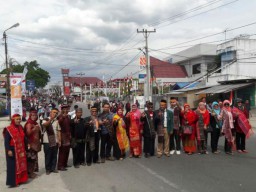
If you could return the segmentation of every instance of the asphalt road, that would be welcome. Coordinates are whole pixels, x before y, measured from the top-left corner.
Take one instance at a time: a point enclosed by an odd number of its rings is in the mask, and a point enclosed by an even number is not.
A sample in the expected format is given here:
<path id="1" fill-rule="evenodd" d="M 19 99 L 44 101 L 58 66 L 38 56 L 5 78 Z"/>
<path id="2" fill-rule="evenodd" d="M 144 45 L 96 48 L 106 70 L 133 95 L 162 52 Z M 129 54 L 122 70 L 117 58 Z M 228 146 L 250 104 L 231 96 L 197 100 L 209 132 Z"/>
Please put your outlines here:
<path id="1" fill-rule="evenodd" d="M 165 157 L 160 158 L 152 157 L 148 159 L 144 158 L 139 159 L 131 158 L 127 158 L 122 161 L 107 162 L 104 164 L 94 164 L 90 167 L 86 166 L 78 169 L 71 168 L 66 172 L 62 172 L 60 175 L 68 190 L 74 192 L 88 191 L 107 192 L 123 192 L 128 191 L 145 192 L 143 191 L 152 192 L 158 191 L 171 192 L 220 192 L 224 191 L 229 192 L 256 192 L 256 187 L 255 182 L 256 152 L 255 143 L 256 139 L 255 136 L 247 142 L 250 153 L 246 154 L 239 154 L 235 153 L 232 157 L 223 153 L 216 155 L 212 154 L 206 155 L 200 155 L 196 154 L 189 156 L 185 154 L 181 154 L 180 156 L 174 155 L 169 158 Z M 225 143 L 222 138 L 220 144 Z M 223 151 L 223 144 L 220 149 Z"/>

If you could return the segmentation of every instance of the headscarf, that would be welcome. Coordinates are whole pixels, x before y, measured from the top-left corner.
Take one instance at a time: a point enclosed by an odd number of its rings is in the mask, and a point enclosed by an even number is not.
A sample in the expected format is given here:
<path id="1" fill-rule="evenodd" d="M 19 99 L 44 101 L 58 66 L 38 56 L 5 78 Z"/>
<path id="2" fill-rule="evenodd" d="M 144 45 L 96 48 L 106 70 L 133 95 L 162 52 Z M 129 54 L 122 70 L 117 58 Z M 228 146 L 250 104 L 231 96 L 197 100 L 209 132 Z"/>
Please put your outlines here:
<path id="1" fill-rule="evenodd" d="M 132 107 L 134 107 L 135 105 L 136 109 L 135 111 L 131 111 L 136 114 L 137 114 L 138 117 L 142 116 L 141 115 L 141 113 L 136 104 L 133 104 Z"/>
<path id="2" fill-rule="evenodd" d="M 219 115 L 221 110 L 220 109 L 218 102 L 214 101 L 212 104 L 212 108 L 214 112 L 218 115 Z M 213 106 L 218 105 L 218 109 L 213 108 L 215 107 Z"/>
<path id="3" fill-rule="evenodd" d="M 20 118 L 21 118 L 21 115 L 19 114 L 14 114 L 11 118 L 11 125 L 15 126 L 16 127 L 22 126 L 20 124 L 19 126 L 15 124 L 15 119 Z"/>
<path id="4" fill-rule="evenodd" d="M 228 100 L 224 100 L 223 104 L 223 108 L 228 111 L 231 112 L 230 101 Z M 230 106 L 225 106 L 226 103 L 230 104 L 228 105 Z"/>
<path id="5" fill-rule="evenodd" d="M 27 124 L 31 124 L 35 125 L 39 124 L 37 123 L 38 117 L 38 115 L 36 119 L 37 120 L 32 120 L 31 118 L 32 114 L 36 114 L 37 116 L 37 111 L 35 110 L 31 110 L 29 114 L 29 117 L 25 125 L 24 126 L 25 128 Z"/>
<path id="6" fill-rule="evenodd" d="M 197 110 L 198 109 L 200 113 L 205 113 L 206 111 L 206 107 L 204 102 L 199 102 L 198 106 Z M 204 109 L 202 109 L 204 110 L 200 109 L 199 105 L 205 106 L 204 107 Z"/>
<path id="7" fill-rule="evenodd" d="M 123 112 L 123 108 L 119 106 L 117 109 L 117 113 L 116 114 L 121 118 L 123 118 L 123 113 L 121 114 L 122 115 L 118 114 L 118 112 L 121 108 L 122 112 Z"/>

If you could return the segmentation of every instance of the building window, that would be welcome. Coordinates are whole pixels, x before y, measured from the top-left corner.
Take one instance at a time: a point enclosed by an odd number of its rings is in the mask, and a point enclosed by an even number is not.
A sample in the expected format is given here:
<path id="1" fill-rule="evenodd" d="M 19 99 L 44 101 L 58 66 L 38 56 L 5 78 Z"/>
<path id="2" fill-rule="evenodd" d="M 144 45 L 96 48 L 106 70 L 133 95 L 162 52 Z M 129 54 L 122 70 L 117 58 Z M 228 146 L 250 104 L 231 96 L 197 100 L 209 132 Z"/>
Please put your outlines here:
<path id="1" fill-rule="evenodd" d="M 201 72 L 201 64 L 196 64 L 192 66 L 192 74 L 200 74 Z"/>

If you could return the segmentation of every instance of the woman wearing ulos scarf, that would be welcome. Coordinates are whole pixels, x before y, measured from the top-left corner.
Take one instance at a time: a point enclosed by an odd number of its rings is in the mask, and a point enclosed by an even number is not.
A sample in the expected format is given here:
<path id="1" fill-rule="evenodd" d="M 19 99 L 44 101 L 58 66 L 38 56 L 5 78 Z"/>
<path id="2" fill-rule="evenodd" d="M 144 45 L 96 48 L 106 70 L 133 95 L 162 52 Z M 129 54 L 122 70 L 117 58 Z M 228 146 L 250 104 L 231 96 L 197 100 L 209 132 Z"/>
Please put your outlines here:
<path id="1" fill-rule="evenodd" d="M 41 146 L 40 139 L 41 131 L 39 126 L 37 122 L 38 116 L 37 117 L 37 112 L 35 109 L 31 109 L 30 112 L 29 117 L 24 127 L 25 131 L 25 134 L 27 138 L 28 144 L 28 150 L 27 154 L 28 162 L 28 173 L 30 178 L 35 178 L 37 175 L 33 172 L 36 172 L 36 168 L 38 168 L 38 152 L 41 151 Z"/>
<path id="2" fill-rule="evenodd" d="M 198 153 L 201 154 L 207 154 L 207 128 L 210 122 L 210 118 L 208 110 L 206 108 L 205 103 L 201 102 L 200 102 L 196 111 L 195 110 L 197 117 L 196 129 L 197 141 Z"/>
<path id="3" fill-rule="evenodd" d="M 223 107 L 221 112 L 218 118 L 219 120 L 223 120 L 222 131 L 221 131 L 222 133 L 225 137 L 225 144 L 224 146 L 226 154 L 232 155 L 232 147 L 234 144 L 234 134 L 235 132 L 234 127 L 234 123 L 233 118 L 232 109 L 230 106 L 230 101 L 226 100 L 223 103 Z"/>
<path id="4" fill-rule="evenodd" d="M 7 169 L 7 176 L 6 185 L 10 186 L 11 187 L 15 187 L 22 183 L 24 183 L 28 180 L 27 167 L 27 163 L 25 147 L 25 135 L 23 129 L 24 128 L 20 125 L 21 121 L 21 117 L 19 114 L 15 114 L 12 116 L 12 120 L 10 126 L 4 128 L 3 134 L 4 138 L 6 155 Z"/>
<path id="5" fill-rule="evenodd" d="M 126 115 L 128 126 L 129 131 L 130 147 L 130 156 L 128 157 L 141 157 L 142 151 L 142 138 L 141 134 L 142 130 L 142 126 L 140 122 L 141 113 L 137 107 L 136 103 L 135 105 L 134 103 L 132 106 L 132 111 L 130 112 Z"/>
<path id="6" fill-rule="evenodd" d="M 191 155 L 196 152 L 196 143 L 195 139 L 196 133 L 196 115 L 194 111 L 189 108 L 191 107 L 187 104 L 184 104 L 184 109 L 181 113 L 181 126 L 183 127 L 189 125 L 187 126 L 191 126 L 192 129 L 191 134 L 185 134 L 183 131 L 182 138 L 184 151 L 189 155 Z"/>

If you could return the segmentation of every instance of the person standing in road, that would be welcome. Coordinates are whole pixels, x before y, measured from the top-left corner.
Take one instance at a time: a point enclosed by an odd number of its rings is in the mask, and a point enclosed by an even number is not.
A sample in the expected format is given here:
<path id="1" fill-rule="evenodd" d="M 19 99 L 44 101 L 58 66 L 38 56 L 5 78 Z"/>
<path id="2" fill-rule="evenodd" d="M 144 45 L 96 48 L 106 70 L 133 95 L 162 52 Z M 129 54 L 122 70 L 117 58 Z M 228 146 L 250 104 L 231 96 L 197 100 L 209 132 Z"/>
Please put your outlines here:
<path id="1" fill-rule="evenodd" d="M 200 102 L 196 111 L 195 111 L 197 116 L 196 131 L 197 141 L 198 153 L 201 154 L 208 154 L 207 149 L 207 129 L 210 123 L 210 118 L 209 113 L 206 107 L 205 103 L 201 102 Z"/>
<path id="2" fill-rule="evenodd" d="M 3 132 L 5 148 L 6 156 L 7 171 L 5 172 L 7 173 L 6 184 L 7 185 L 11 187 L 15 187 L 22 183 L 23 183 L 27 182 L 28 178 L 27 169 L 27 163 L 25 147 L 25 135 L 23 129 L 23 128 L 20 123 L 21 123 L 21 116 L 18 114 L 13 114 L 11 124 L 5 128 L 4 128 Z"/>
<path id="3" fill-rule="evenodd" d="M 78 108 L 76 109 L 75 118 L 71 119 L 70 127 L 71 135 L 71 145 L 73 153 L 73 164 L 75 168 L 79 168 L 80 165 L 85 166 L 85 141 L 86 129 L 84 120 L 82 117 L 83 112 L 82 108 Z"/>
<path id="4" fill-rule="evenodd" d="M 169 142 L 169 135 L 171 131 L 173 128 L 173 112 L 169 110 L 167 110 L 167 101 L 163 99 L 160 102 L 160 109 L 155 111 L 156 115 L 155 122 L 157 127 L 156 127 L 158 138 L 157 153 L 157 157 L 160 158 L 163 154 L 163 153 L 168 157 L 170 157 Z"/>
<path id="5" fill-rule="evenodd" d="M 42 123 L 42 127 L 43 139 L 42 144 L 43 142 L 45 158 L 45 163 L 46 175 L 49 175 L 51 172 L 58 173 L 58 171 L 56 169 L 57 160 L 58 148 L 60 145 L 60 138 L 57 137 L 57 131 L 59 126 L 57 118 L 58 112 L 59 112 L 57 108 L 53 108 L 50 113 L 50 115 L 49 117 L 44 119 Z"/>
<path id="6" fill-rule="evenodd" d="M 156 115 L 153 110 L 153 104 L 152 102 L 148 102 L 147 105 L 147 110 L 142 113 L 141 118 L 142 119 L 140 119 L 143 124 L 143 131 L 144 145 L 143 150 L 145 154 L 146 159 L 147 158 L 151 156 L 154 156 L 155 152 L 155 140 L 156 136 L 155 127 L 155 119 Z"/>
<path id="7" fill-rule="evenodd" d="M 127 121 L 127 126 L 129 130 L 130 148 L 130 156 L 128 157 L 135 157 L 140 158 L 142 153 L 142 130 L 142 126 L 140 121 L 141 113 L 137 107 L 136 103 L 135 105 L 134 103 L 132 106 L 132 111 L 127 114 L 126 117 Z"/>
<path id="8" fill-rule="evenodd" d="M 57 133 L 59 138 L 60 138 L 61 144 L 59 148 L 58 163 L 57 168 L 58 166 L 58 170 L 62 171 L 66 171 L 67 169 L 65 168 L 69 167 L 68 162 L 69 155 L 70 149 L 71 136 L 70 129 L 70 117 L 68 114 L 69 110 L 69 106 L 67 105 L 62 105 L 61 108 L 61 113 L 58 117 L 59 128 Z"/>
<path id="9" fill-rule="evenodd" d="M 35 109 L 31 109 L 30 112 L 29 117 L 25 125 L 24 126 L 25 134 L 27 139 L 28 145 L 27 157 L 28 169 L 29 178 L 34 178 L 38 175 L 35 174 L 36 168 L 39 166 L 35 164 L 39 163 L 38 162 L 38 152 L 42 151 L 41 150 L 41 145 L 40 140 L 41 132 L 39 124 L 37 123 L 38 115 L 37 117 L 37 112 Z"/>
<path id="10" fill-rule="evenodd" d="M 99 116 L 99 124 L 100 128 L 101 144 L 100 151 L 101 163 L 105 163 L 105 159 L 114 161 L 113 160 L 115 159 L 111 156 L 111 149 L 113 145 L 114 134 L 113 127 L 113 114 L 114 113 L 110 112 L 110 104 L 108 103 L 104 103 L 103 106 L 103 111 Z"/>
<path id="11" fill-rule="evenodd" d="M 222 133 L 225 137 L 225 146 L 224 144 L 225 153 L 229 155 L 233 155 L 232 148 L 234 146 L 235 134 L 234 123 L 232 109 L 230 106 L 230 101 L 226 100 L 223 103 L 223 107 L 220 114 L 218 118 L 219 120 L 223 120 L 222 131 L 221 131 Z"/>
<path id="12" fill-rule="evenodd" d="M 210 124 L 212 128 L 211 137 L 211 145 L 212 153 L 217 154 L 221 152 L 218 149 L 218 143 L 221 131 L 222 125 L 222 121 L 218 119 L 219 114 L 220 116 L 221 110 L 219 106 L 218 101 L 217 103 L 216 101 L 212 103 L 212 111 L 210 117 Z"/>
<path id="13" fill-rule="evenodd" d="M 181 119 L 182 134 L 183 148 L 186 154 L 191 155 L 196 152 L 197 148 L 196 147 L 196 140 L 195 142 L 196 134 L 196 120 L 197 122 L 196 114 L 190 107 L 186 102 L 184 105 L 184 109 L 181 113 Z"/>
<path id="14" fill-rule="evenodd" d="M 170 140 L 170 153 L 172 156 L 175 152 L 176 150 L 176 154 L 179 155 L 181 154 L 180 150 L 181 150 L 181 135 L 180 127 L 181 129 L 180 122 L 181 124 L 180 117 L 181 109 L 176 99 L 175 98 L 171 98 L 170 101 L 170 106 L 171 106 L 169 110 L 171 110 L 173 113 L 173 126 L 174 124 L 172 131 L 171 129 Z"/>
<path id="15" fill-rule="evenodd" d="M 92 162 L 98 162 L 98 146 L 96 146 L 98 143 L 99 142 L 97 136 L 98 138 L 99 122 L 98 124 L 97 113 L 97 107 L 92 106 L 91 109 L 91 115 L 85 118 L 85 126 L 87 131 L 86 132 L 86 162 L 88 166 L 91 166 Z"/>
<path id="16" fill-rule="evenodd" d="M 122 107 L 118 107 L 117 112 L 118 113 L 114 115 L 113 120 L 114 135 L 113 142 L 114 140 L 113 149 L 114 157 L 118 160 L 123 160 L 123 159 L 125 156 L 125 152 L 128 150 L 129 146 L 129 140 L 126 133 L 126 127 L 123 114 L 123 109 Z"/>
<path id="17" fill-rule="evenodd" d="M 235 107 L 233 107 L 233 111 L 235 123 L 234 124 L 235 129 L 236 133 L 236 144 L 237 152 L 240 153 L 248 153 L 248 151 L 246 149 L 246 138 L 249 138 L 251 134 L 251 126 L 248 120 L 249 116 L 249 113 L 245 107 L 242 102 L 242 99 L 238 98 L 237 98 Z"/>

